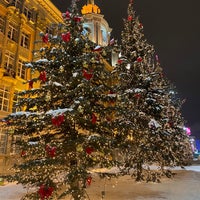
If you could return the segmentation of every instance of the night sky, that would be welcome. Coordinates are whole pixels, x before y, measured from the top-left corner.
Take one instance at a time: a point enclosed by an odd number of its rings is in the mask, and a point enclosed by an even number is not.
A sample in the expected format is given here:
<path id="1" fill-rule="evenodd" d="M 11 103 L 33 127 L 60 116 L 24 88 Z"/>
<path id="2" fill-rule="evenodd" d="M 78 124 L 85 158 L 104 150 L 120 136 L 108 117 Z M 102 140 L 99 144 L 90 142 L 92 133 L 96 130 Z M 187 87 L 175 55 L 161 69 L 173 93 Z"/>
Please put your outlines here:
<path id="1" fill-rule="evenodd" d="M 199 90 L 200 82 L 200 42 L 200 0 L 194 0 L 190 1 L 184 0 L 170 0 L 166 1 L 160 0 L 134 0 L 134 9 L 144 27 L 145 38 L 147 39 L 149 43 L 153 45 L 159 57 L 163 69 L 166 76 L 176 87 L 179 97 L 186 100 L 183 106 L 182 112 L 186 122 L 186 126 L 191 128 L 192 135 L 200 139 L 200 119 L 199 115 L 200 111 L 200 88 Z M 95 4 L 99 6 L 104 17 L 108 22 L 110 26 L 113 30 L 111 36 L 120 41 L 120 33 L 122 29 L 122 19 L 127 17 L 127 7 L 129 0 L 95 0 Z M 70 6 L 71 0 L 51 0 L 63 13 Z M 82 5 L 86 4 L 87 0 L 80 0 L 78 4 L 81 10 Z"/>

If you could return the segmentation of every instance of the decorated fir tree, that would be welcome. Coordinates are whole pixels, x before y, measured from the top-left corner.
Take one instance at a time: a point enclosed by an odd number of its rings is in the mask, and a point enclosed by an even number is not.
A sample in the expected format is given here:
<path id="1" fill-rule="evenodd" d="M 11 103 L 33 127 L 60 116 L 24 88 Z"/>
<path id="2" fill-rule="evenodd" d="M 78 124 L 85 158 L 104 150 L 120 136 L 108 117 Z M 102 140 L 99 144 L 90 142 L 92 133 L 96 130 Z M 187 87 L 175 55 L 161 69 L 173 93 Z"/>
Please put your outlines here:
<path id="1" fill-rule="evenodd" d="M 181 114 L 182 101 L 178 99 L 172 84 L 164 76 L 159 61 L 158 57 L 155 53 L 154 47 L 148 43 L 143 34 L 143 26 L 140 22 L 133 9 L 133 1 L 131 0 L 128 6 L 128 15 L 124 22 L 124 27 L 122 34 L 121 56 L 113 73 L 115 76 L 119 76 L 119 82 L 113 89 L 118 95 L 118 99 L 116 104 L 117 108 L 115 113 L 116 133 L 124 142 L 120 144 L 120 151 L 127 154 L 124 156 L 124 166 L 123 171 L 127 172 L 128 167 L 137 181 L 143 180 L 148 181 L 159 181 L 161 175 L 171 176 L 169 169 L 164 171 L 164 166 L 168 167 L 187 164 L 191 157 L 191 150 L 189 144 L 189 139 L 185 132 L 184 127 L 185 122 Z M 150 170 L 152 165 L 158 166 L 156 170 Z"/>
<path id="2" fill-rule="evenodd" d="M 111 95 L 110 86 L 110 71 L 106 68 L 107 50 L 89 41 L 87 30 L 84 30 L 82 24 L 82 18 L 79 14 L 75 0 L 73 0 L 71 7 L 63 15 L 64 24 L 58 24 L 53 34 L 41 33 L 41 38 L 44 45 L 39 51 L 34 53 L 40 54 L 40 59 L 25 64 L 26 67 L 31 69 L 32 73 L 38 73 L 38 77 L 32 79 L 27 82 L 30 89 L 19 93 L 17 108 L 23 111 L 13 113 L 6 118 L 7 124 L 13 127 L 15 135 L 22 137 L 17 143 L 21 152 L 14 166 L 14 174 L 9 180 L 16 181 L 28 187 L 34 188 L 33 192 L 27 194 L 23 199 L 58 199 L 70 194 L 74 200 L 84 199 L 87 196 L 86 187 L 92 183 L 93 179 L 91 169 L 96 168 L 108 168 L 116 165 L 113 154 L 112 146 L 113 134 L 110 121 L 113 107 L 109 106 L 115 97 Z M 37 81 L 41 84 L 39 88 L 33 88 Z"/>

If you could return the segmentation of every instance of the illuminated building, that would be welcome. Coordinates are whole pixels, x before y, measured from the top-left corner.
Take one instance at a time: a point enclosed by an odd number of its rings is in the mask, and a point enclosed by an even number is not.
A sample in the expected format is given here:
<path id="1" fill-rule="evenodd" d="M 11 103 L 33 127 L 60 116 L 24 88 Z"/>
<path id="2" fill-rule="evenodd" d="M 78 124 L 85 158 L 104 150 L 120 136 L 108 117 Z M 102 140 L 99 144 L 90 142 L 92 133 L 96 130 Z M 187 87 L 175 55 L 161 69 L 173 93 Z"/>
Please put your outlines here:
<path id="1" fill-rule="evenodd" d="M 83 6 L 81 11 L 84 17 L 84 27 L 90 32 L 89 37 L 89 39 L 95 43 L 96 43 L 103 46 L 107 45 L 110 39 L 110 34 L 112 30 L 109 26 L 107 22 L 104 18 L 104 16 L 99 13 L 101 13 L 100 9 L 94 2 L 94 0 L 88 0 L 86 5 Z"/>
<path id="2" fill-rule="evenodd" d="M 28 89 L 29 85 L 24 83 L 31 79 L 31 75 L 30 70 L 26 70 L 22 62 L 33 60 L 33 52 L 42 46 L 40 35 L 39 32 L 47 32 L 51 31 L 51 25 L 62 21 L 61 12 L 52 4 L 50 0 L 35 0 L 31 1 L 27 0 L 24 1 L 20 0 L 0 0 L 0 120 L 10 113 L 15 112 L 14 104 L 17 100 L 15 94 L 20 91 Z M 9 157 L 15 154 L 17 150 L 14 145 L 10 144 L 17 139 L 7 129 L 7 131 L 0 127 L 0 174 L 7 171 L 6 170 L 11 163 Z M 40 41 L 40 42 L 35 43 L 35 41 Z"/>
<path id="3" fill-rule="evenodd" d="M 87 0 L 87 4 L 82 7 L 81 11 L 83 15 L 84 19 L 84 27 L 89 33 L 89 39 L 95 43 L 96 43 L 102 46 L 105 46 L 109 44 L 111 38 L 110 37 L 112 29 L 109 26 L 108 22 L 104 19 L 104 15 L 101 14 L 101 10 L 100 9 L 94 2 L 94 0 Z M 111 56 L 111 63 L 114 67 L 118 60 L 118 53 L 114 53 L 114 51 Z M 109 68 L 108 64 L 105 66 Z"/>

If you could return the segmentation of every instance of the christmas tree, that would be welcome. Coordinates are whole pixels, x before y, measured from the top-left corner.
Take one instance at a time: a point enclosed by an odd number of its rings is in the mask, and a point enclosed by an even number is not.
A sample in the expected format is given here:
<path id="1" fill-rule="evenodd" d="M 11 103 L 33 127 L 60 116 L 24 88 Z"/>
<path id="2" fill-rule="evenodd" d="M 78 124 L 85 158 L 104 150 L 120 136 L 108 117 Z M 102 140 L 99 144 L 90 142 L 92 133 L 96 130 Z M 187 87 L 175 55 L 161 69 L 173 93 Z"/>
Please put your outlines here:
<path id="1" fill-rule="evenodd" d="M 92 182 L 93 175 L 90 170 L 94 168 L 105 168 L 116 166 L 111 145 L 114 137 L 111 126 L 111 121 L 113 109 L 112 102 L 115 97 L 110 90 L 110 72 L 106 67 L 107 62 L 106 60 L 109 55 L 108 49 L 99 46 L 88 40 L 88 31 L 83 29 L 82 18 L 79 14 L 75 0 L 73 0 L 70 8 L 63 15 L 64 24 L 58 24 L 52 34 L 46 33 L 40 33 L 44 46 L 35 54 L 39 54 L 41 58 L 33 62 L 26 63 L 25 66 L 38 75 L 27 82 L 30 89 L 19 93 L 17 108 L 23 111 L 13 113 L 8 116 L 6 120 L 8 125 L 13 127 L 15 135 L 21 135 L 21 140 L 16 142 L 21 152 L 14 166 L 14 175 L 9 178 L 28 187 L 35 188 L 35 191 L 27 194 L 23 199 L 50 199 L 54 198 L 58 199 L 70 194 L 76 200 L 83 199 L 87 196 L 86 189 Z M 34 85 L 39 82 L 41 87 L 34 88 Z"/>
<path id="2" fill-rule="evenodd" d="M 128 6 L 128 14 L 127 19 L 124 19 L 124 28 L 122 32 L 121 56 L 113 74 L 118 74 L 119 78 L 118 86 L 113 89 L 119 96 L 116 106 L 117 106 L 116 113 L 117 135 L 125 142 L 120 145 L 120 151 L 127 154 L 124 156 L 124 166 L 123 170 L 126 174 L 128 169 L 137 181 L 145 180 L 146 181 L 159 181 L 162 175 L 171 176 L 170 170 L 164 170 L 164 166 L 170 166 L 185 165 L 190 159 L 192 154 L 189 144 L 189 139 L 185 132 L 184 127 L 185 122 L 181 114 L 182 101 L 178 99 L 173 85 L 164 76 L 159 61 L 158 57 L 155 53 L 154 47 L 148 43 L 143 34 L 143 26 L 140 22 L 133 9 L 133 1 L 131 0 Z M 153 165 L 159 167 L 156 171 L 149 168 Z"/>

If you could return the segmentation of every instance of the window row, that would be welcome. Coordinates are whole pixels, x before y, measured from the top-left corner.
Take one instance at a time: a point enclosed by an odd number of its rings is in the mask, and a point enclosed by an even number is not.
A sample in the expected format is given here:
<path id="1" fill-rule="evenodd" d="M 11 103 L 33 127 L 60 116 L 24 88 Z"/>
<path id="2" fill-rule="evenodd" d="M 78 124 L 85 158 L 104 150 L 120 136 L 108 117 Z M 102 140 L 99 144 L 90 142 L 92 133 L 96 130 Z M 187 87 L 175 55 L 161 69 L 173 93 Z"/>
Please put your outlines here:
<path id="1" fill-rule="evenodd" d="M 11 135 L 9 130 L 4 130 L 2 127 L 0 130 L 0 154 L 8 154 L 13 155 L 19 153 L 19 149 L 17 145 L 16 144 L 16 140 L 17 142 L 20 138 L 20 136 L 9 136 Z M 9 147 L 8 145 L 10 145 L 10 149 Z M 8 150 L 9 148 L 9 152 Z"/>
<path id="2" fill-rule="evenodd" d="M 16 42 L 18 42 L 18 36 L 19 32 L 18 27 L 13 24 L 9 24 L 7 36 L 8 38 Z M 30 34 L 29 34 L 22 32 L 21 35 L 20 41 L 20 45 L 25 48 L 29 49 L 30 45 L 30 38 L 31 40 Z M 0 15 L 0 32 L 5 33 L 5 20 Z"/>
<path id="3" fill-rule="evenodd" d="M 19 32 L 17 27 L 13 25 L 9 24 L 8 32 L 7 37 L 16 42 L 17 42 Z M 22 32 L 20 41 L 20 45 L 25 48 L 29 49 L 30 43 L 30 34 L 25 34 L 27 33 Z"/>
<path id="4" fill-rule="evenodd" d="M 13 96 L 11 97 L 11 92 L 10 94 L 11 90 L 10 87 L 4 85 L 0 85 L 0 111 L 10 112 L 9 108 L 11 103 L 12 103 L 12 112 L 15 112 L 20 110 L 15 106 L 18 100 L 17 93 L 18 95 L 18 91 L 15 91 Z M 10 99 L 12 98 L 12 100 Z"/>
<path id="5" fill-rule="evenodd" d="M 28 19 L 29 20 L 35 21 L 34 20 L 34 15 L 37 14 L 32 11 L 34 10 L 30 8 L 26 5 L 24 5 L 24 0 L 3 0 L 10 6 L 15 6 L 15 7 L 20 9 L 21 13 L 23 13 Z"/>
<path id="6" fill-rule="evenodd" d="M 27 72 L 26 67 L 24 65 L 24 61 L 20 59 L 18 61 L 16 69 L 15 68 L 14 63 L 15 59 L 14 54 L 8 51 L 5 54 L 4 64 L 4 68 L 6 69 L 5 75 L 10 76 L 14 78 L 16 77 L 16 75 L 23 79 L 26 79 L 27 74 L 26 74 Z"/>

